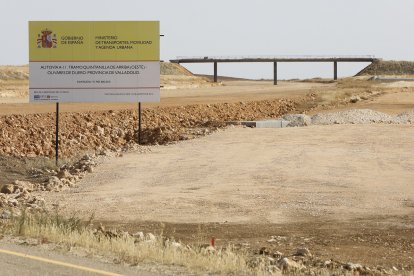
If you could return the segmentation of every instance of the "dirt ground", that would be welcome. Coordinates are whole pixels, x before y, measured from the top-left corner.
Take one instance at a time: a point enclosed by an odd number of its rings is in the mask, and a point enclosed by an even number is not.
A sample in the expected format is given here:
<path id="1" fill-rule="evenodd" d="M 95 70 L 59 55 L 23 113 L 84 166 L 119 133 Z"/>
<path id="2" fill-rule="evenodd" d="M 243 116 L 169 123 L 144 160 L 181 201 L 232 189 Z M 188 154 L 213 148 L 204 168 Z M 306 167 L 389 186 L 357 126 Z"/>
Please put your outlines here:
<path id="1" fill-rule="evenodd" d="M 83 180 L 79 188 L 56 194 L 49 194 L 46 198 L 50 204 L 58 204 L 65 213 L 75 213 L 86 217 L 93 213 L 98 221 L 110 222 L 123 225 L 137 231 L 146 228 L 160 229 L 160 224 L 146 221 L 164 222 L 169 224 L 169 232 L 174 231 L 178 238 L 194 242 L 188 235 L 198 227 L 204 228 L 205 235 L 213 235 L 223 242 L 249 242 L 254 247 L 263 246 L 271 235 L 283 236 L 277 250 L 290 250 L 304 243 L 320 256 L 343 260 L 363 261 L 371 264 L 414 265 L 413 259 L 408 258 L 414 255 L 414 195 L 412 181 L 414 177 L 414 159 L 411 153 L 411 146 L 414 141 L 414 129 L 410 126 L 388 125 L 339 125 L 335 126 L 316 126 L 300 128 L 268 129 L 233 128 L 203 138 L 166 146 L 151 147 L 151 152 L 146 154 L 129 153 L 120 158 L 109 159 Z"/>
<path id="2" fill-rule="evenodd" d="M 405 111 L 409 110 L 414 109 L 414 93 L 410 91 L 406 92 L 400 91 L 401 92 L 386 93 L 369 101 L 364 101 L 354 104 L 353 108 L 367 109 L 371 109 L 389 114 L 398 114 Z M 337 111 L 341 110 L 345 110 L 349 109 L 349 106 L 340 108 L 336 108 Z"/>
<path id="3" fill-rule="evenodd" d="M 414 269 L 414 185 L 414 159 L 411 154 L 414 134 L 413 126 L 393 125 L 339 125 L 279 129 L 260 129 L 232 128 L 198 139 L 181 142 L 166 146 L 150 146 L 150 152 L 145 154 L 127 153 L 121 158 L 110 158 L 79 183 L 79 188 L 59 193 L 44 194 L 49 205 L 59 203 L 59 209 L 87 216 L 94 213 L 97 221 L 111 227 L 124 229 L 133 233 L 137 231 L 153 232 L 175 237 L 187 243 L 207 243 L 212 236 L 216 237 L 218 246 L 230 244 L 247 244 L 253 252 L 263 247 L 283 252 L 287 255 L 303 244 L 320 258 L 378 266 Z M 180 88 L 170 87 L 161 91 L 161 102 L 157 104 L 143 104 L 144 108 L 230 102 L 244 102 L 270 99 L 303 97 L 312 93 L 320 104 L 309 109 L 310 114 L 354 108 L 367 108 L 392 114 L 400 113 L 414 108 L 414 82 L 376 83 L 357 78 L 330 82 L 281 82 L 275 87 L 268 81 L 223 80 L 221 85 Z M 55 111 L 54 104 L 28 104 L 26 98 L 17 93 L 17 97 L 0 97 L 0 115 L 50 113 Z M 61 104 L 61 112 L 73 112 L 136 109 L 136 104 Z M 7 173 L 9 178 L 23 176 L 33 162 L 25 158 L 11 162 L 5 157 L 0 173 Z M 363 98 L 352 104 L 348 100 L 356 94 Z M 22 80 L 18 89 L 27 89 L 27 81 Z M 277 243 L 268 243 L 269 236 L 277 236 Z M 15 87 L 15 82 L 3 81 L 9 87 Z M 301 109 L 307 110 L 306 104 Z"/>
<path id="4" fill-rule="evenodd" d="M 196 89 L 192 88 L 166 89 L 161 89 L 161 101 L 158 103 L 142 103 L 143 108 L 149 108 L 159 106 L 175 106 L 197 104 L 230 103 L 244 101 L 268 100 L 282 98 L 288 98 L 303 97 L 318 87 L 332 87 L 332 84 L 314 84 L 310 85 L 306 83 L 281 82 L 278 86 L 273 86 L 271 82 L 261 81 L 229 81 L 220 86 L 201 87 Z M 28 97 L 16 97 L 12 98 L 0 98 L 0 115 L 15 114 L 19 114 L 48 113 L 55 112 L 55 104 L 28 104 Z M 125 103 L 66 103 L 60 105 L 60 112 L 78 112 L 91 111 L 114 110 L 137 109 L 137 104 Z"/>
<path id="5" fill-rule="evenodd" d="M 414 83 L 406 81 L 387 83 L 367 81 L 362 77 L 351 79 L 347 79 L 334 83 L 322 80 L 321 81 L 309 80 L 308 82 L 280 81 L 276 87 L 270 81 L 238 80 L 223 80 L 220 85 L 195 87 L 174 87 L 174 82 L 169 82 L 170 88 L 161 89 L 161 101 L 157 103 L 144 103 L 142 108 L 150 108 L 168 106 L 177 106 L 195 104 L 229 103 L 268 100 L 283 98 L 297 99 L 310 94 L 316 95 L 320 101 L 320 107 L 307 112 L 313 114 L 323 111 L 344 110 L 351 108 L 367 108 L 391 114 L 397 114 L 414 108 Z M 28 80 L 14 81 L 3 81 L 2 91 L 5 97 L 0 97 L 0 115 L 19 114 L 30 114 L 53 113 L 56 109 L 55 104 L 29 104 L 27 96 L 23 94 L 28 88 Z M 60 105 L 60 112 L 79 112 L 113 110 L 137 110 L 137 104 L 129 103 L 66 103 Z M 367 100 L 362 100 L 354 104 L 349 105 L 349 98 L 353 95 L 362 95 L 368 96 Z M 16 84 L 19 88 L 18 92 L 14 91 Z M 15 93 L 13 97 L 5 96 L 11 93 Z M 3 91 L 12 91 L 6 93 Z"/>
<path id="6" fill-rule="evenodd" d="M 211 237 L 217 237 L 216 244 L 222 246 L 246 247 L 257 253 L 264 248 L 269 252 L 281 252 L 288 256 L 294 252 L 299 247 L 305 247 L 309 248 L 314 257 L 323 261 L 330 260 L 340 263 L 352 262 L 378 268 L 380 267 L 389 269 L 394 266 L 400 270 L 403 268 L 409 271 L 414 269 L 413 253 L 413 216 L 384 216 L 380 215 L 350 220 L 333 220 L 317 219 L 295 223 L 274 223 L 258 224 L 250 223 L 246 224 L 234 223 L 170 223 L 154 221 L 121 222 L 101 221 L 104 225 L 117 229 L 123 229 L 132 233 L 138 230 L 160 234 L 178 239 L 188 244 L 207 244 Z M 270 236 L 276 236 L 277 243 L 269 243 Z"/>
<path id="7" fill-rule="evenodd" d="M 111 159 L 98 167 L 95 173 L 85 178 L 79 188 L 51 196 L 51 200 L 60 203 L 65 210 L 94 213 L 99 220 L 156 220 L 170 222 L 210 222 L 287 223 L 306 220 L 310 217 L 332 219 L 339 218 L 348 220 L 371 215 L 406 215 L 414 212 L 414 188 L 411 184 L 414 177 L 414 159 L 410 151 L 414 138 L 413 126 L 381 125 L 333 126 L 315 126 L 303 128 L 266 129 L 234 128 L 205 137 L 168 146 L 153 146 L 149 154 L 129 153 L 120 158 Z"/>

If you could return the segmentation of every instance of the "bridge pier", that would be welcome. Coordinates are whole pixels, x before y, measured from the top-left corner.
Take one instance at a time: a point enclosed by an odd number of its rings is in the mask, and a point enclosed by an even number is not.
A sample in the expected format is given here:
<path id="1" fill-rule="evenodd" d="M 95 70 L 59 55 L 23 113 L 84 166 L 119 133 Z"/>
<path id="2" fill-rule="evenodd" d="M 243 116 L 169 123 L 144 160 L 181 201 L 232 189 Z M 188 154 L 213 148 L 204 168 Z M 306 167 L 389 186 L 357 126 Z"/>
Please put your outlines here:
<path id="1" fill-rule="evenodd" d="M 274 85 L 277 85 L 278 80 L 277 79 L 277 62 L 314 62 L 333 63 L 334 67 L 334 80 L 338 80 L 338 62 L 373 62 L 381 60 L 372 56 L 327 56 L 323 57 L 319 56 L 287 56 L 259 57 L 213 57 L 203 56 L 205 57 L 185 58 L 181 58 L 169 61 L 180 64 L 185 63 L 213 63 L 214 69 L 214 73 L 213 78 L 214 82 L 218 82 L 218 77 L 217 66 L 219 62 L 225 63 L 235 63 L 244 62 L 248 63 L 257 62 L 273 63 L 274 71 Z"/>
<path id="2" fill-rule="evenodd" d="M 277 85 L 277 78 L 278 80 L 277 73 L 277 62 L 273 62 L 274 79 L 274 85 Z"/>
<path id="3" fill-rule="evenodd" d="M 217 62 L 214 62 L 214 82 L 217 82 Z"/>

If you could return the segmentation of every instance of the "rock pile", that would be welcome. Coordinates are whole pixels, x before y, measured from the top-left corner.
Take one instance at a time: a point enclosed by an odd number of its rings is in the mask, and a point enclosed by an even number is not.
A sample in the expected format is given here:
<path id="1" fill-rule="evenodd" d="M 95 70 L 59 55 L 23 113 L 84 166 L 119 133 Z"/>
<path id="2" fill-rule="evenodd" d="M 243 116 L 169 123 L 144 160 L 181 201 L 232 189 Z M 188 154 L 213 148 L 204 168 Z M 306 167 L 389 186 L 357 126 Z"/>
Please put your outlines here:
<path id="1" fill-rule="evenodd" d="M 414 122 L 414 110 L 412 110 L 405 112 L 401 113 L 396 116 L 396 120 L 403 123 L 409 123 L 413 124 Z"/>
<path id="2" fill-rule="evenodd" d="M 283 115 L 283 120 L 289 121 L 288 127 L 305 126 L 311 125 L 312 123 L 312 121 L 310 117 L 304 114 L 288 114 L 284 116 Z"/>
<path id="3" fill-rule="evenodd" d="M 146 144 L 164 144 L 180 140 L 190 139 L 194 137 L 207 134 L 219 127 L 224 126 L 226 121 L 249 120 L 260 118 L 275 118 L 295 109 L 295 102 L 291 100 L 279 99 L 281 100 L 215 104 L 207 105 L 194 105 L 147 109 L 143 110 L 142 118 L 143 122 L 142 142 Z M 136 141 L 137 112 L 130 110 L 115 111 L 74 113 L 61 113 L 60 118 L 60 152 L 62 157 L 71 157 L 87 151 L 117 150 L 123 148 Z M 50 157 L 54 156 L 55 138 L 55 114 L 31 114 L 29 115 L 9 115 L 0 117 L 0 155 L 33 157 L 38 156 L 45 156 Z"/>
<path id="4" fill-rule="evenodd" d="M 130 110 L 117 111 L 74 113 L 65 113 L 61 115 L 60 142 L 60 155 L 64 157 L 73 157 L 83 152 L 95 151 L 94 155 L 86 155 L 74 163 L 65 165 L 57 169 L 46 168 L 34 168 L 29 172 L 34 179 L 42 179 L 36 183 L 16 181 L 12 184 L 6 183 L 0 183 L 0 210 L 5 213 L 3 217 L 9 217 L 8 209 L 17 210 L 23 208 L 30 210 L 41 209 L 44 205 L 43 197 L 33 196 L 33 192 L 56 192 L 74 187 L 78 181 L 84 177 L 86 173 L 92 173 L 97 163 L 97 156 L 106 154 L 111 151 L 116 152 L 123 150 L 137 149 L 135 127 L 137 119 L 137 114 Z M 181 106 L 175 107 L 147 109 L 143 113 L 143 126 L 142 141 L 146 144 L 164 144 L 175 141 L 188 139 L 207 134 L 218 128 L 226 125 L 225 121 L 269 117 L 277 117 L 295 108 L 295 102 L 288 100 L 277 100 L 243 103 Z M 30 115 L 12 115 L 0 117 L 0 155 L 6 155 L 19 157 L 54 156 L 54 114 L 34 114 Z"/>
<path id="5" fill-rule="evenodd" d="M 94 156 L 90 155 L 85 155 L 78 161 L 73 164 L 66 164 L 61 167 L 58 172 L 52 172 L 48 179 L 48 180 L 41 184 L 39 186 L 38 190 L 43 191 L 53 191 L 58 192 L 62 190 L 74 187 L 78 181 L 84 177 L 86 173 L 90 173 L 93 172 L 93 169 L 97 164 Z"/>
<path id="6" fill-rule="evenodd" d="M 45 203 L 44 199 L 38 195 L 34 195 L 31 193 L 38 191 L 50 191 L 58 192 L 75 186 L 77 182 L 84 177 L 86 173 L 90 173 L 97 164 L 94 156 L 86 155 L 73 164 L 68 164 L 63 166 L 57 171 L 35 169 L 31 172 L 37 177 L 44 178 L 44 175 L 47 175 L 47 180 L 41 183 L 34 183 L 26 181 L 15 180 L 13 184 L 6 184 L 0 185 L 0 210 L 4 209 L 3 212 L 10 212 L 6 209 L 15 209 L 18 213 L 17 209 L 27 208 L 28 211 L 33 210 L 38 210 L 43 208 Z M 9 218 L 6 214 L 3 218 Z"/>
<path id="7" fill-rule="evenodd" d="M 316 275 L 322 274 L 337 275 L 346 275 L 350 274 L 355 275 L 368 275 L 399 274 L 400 270 L 394 266 L 387 269 L 380 267 L 373 267 L 347 262 L 343 262 L 332 260 L 325 260 L 311 253 L 309 249 L 305 247 L 300 247 L 290 254 L 284 254 L 271 248 L 263 247 L 250 258 L 249 265 L 252 267 L 256 267 L 260 265 L 266 267 L 270 273 L 281 273 L 291 275 L 291 274 Z M 273 236 L 268 242 L 272 244 L 275 239 Z M 409 267 L 406 267 L 407 272 L 413 270 Z"/>
<path id="8" fill-rule="evenodd" d="M 38 189 L 38 186 L 34 184 L 29 182 L 21 181 L 16 180 L 13 184 L 5 184 L 1 185 L 0 190 L 0 209 L 22 208 L 26 208 L 29 210 L 36 210 L 40 209 L 44 206 L 45 202 L 43 198 L 39 196 L 34 196 L 30 193 Z M 2 218 L 5 219 L 9 218 L 7 211 L 2 211 Z"/>
<path id="9" fill-rule="evenodd" d="M 291 122 L 288 126 L 322 125 L 343 124 L 371 124 L 375 123 L 392 124 L 414 124 L 414 110 L 408 111 L 395 116 L 390 115 L 380 112 L 368 109 L 354 109 L 350 110 L 332 113 L 323 113 L 317 114 L 311 117 L 307 115 L 303 114 L 291 114 L 283 116 L 282 118 Z"/>
<path id="10" fill-rule="evenodd" d="M 380 123 L 384 123 L 388 124 L 395 123 L 393 116 L 380 112 L 372 110 L 366 109 L 354 109 L 350 110 L 332 113 L 323 113 L 312 116 L 312 124 L 320 125 L 343 124 L 363 124 Z"/>

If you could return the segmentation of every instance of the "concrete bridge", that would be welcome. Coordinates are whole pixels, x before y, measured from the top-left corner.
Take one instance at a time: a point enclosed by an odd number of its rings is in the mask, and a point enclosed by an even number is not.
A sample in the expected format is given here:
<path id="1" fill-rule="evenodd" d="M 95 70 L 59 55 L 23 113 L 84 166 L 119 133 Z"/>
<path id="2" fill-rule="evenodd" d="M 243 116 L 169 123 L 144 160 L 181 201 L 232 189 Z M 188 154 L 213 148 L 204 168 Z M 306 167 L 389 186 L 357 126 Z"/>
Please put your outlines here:
<path id="1" fill-rule="evenodd" d="M 277 79 L 278 70 L 277 68 L 278 62 L 333 62 L 333 70 L 334 80 L 337 80 L 338 64 L 340 62 L 371 62 L 371 63 L 380 59 L 374 57 L 374 56 L 367 55 L 365 56 L 258 56 L 236 57 L 218 57 L 214 56 L 196 57 L 178 57 L 174 60 L 170 60 L 170 62 L 181 64 L 182 63 L 213 63 L 214 67 L 214 82 L 217 82 L 218 72 L 218 63 L 227 63 L 246 62 L 244 63 L 258 62 L 273 63 L 274 79 L 274 85 L 277 85 Z"/>

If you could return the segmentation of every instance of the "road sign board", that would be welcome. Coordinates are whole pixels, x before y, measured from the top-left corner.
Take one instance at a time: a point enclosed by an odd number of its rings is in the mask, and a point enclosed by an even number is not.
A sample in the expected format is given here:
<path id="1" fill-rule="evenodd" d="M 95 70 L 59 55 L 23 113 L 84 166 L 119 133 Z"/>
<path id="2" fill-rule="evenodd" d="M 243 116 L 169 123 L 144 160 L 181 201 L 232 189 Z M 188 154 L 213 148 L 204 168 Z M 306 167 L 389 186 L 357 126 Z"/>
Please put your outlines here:
<path id="1" fill-rule="evenodd" d="M 29 26 L 29 86 L 30 102 L 156 102 L 160 100 L 159 21 L 30 21 Z"/>

